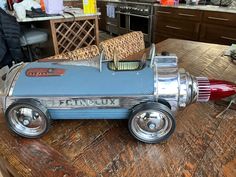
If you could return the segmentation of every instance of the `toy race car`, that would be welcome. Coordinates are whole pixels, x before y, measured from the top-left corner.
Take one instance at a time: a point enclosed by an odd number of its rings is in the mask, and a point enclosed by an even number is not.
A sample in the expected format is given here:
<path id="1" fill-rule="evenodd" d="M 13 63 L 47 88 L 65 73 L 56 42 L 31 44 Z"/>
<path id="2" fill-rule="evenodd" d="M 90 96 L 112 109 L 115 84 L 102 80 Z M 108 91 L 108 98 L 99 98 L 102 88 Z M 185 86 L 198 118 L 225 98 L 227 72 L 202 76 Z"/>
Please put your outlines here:
<path id="1" fill-rule="evenodd" d="M 209 100 L 218 99 L 236 94 L 236 85 L 232 83 L 224 81 L 209 80 L 204 77 L 195 77 L 184 71 L 184 69 L 178 69 L 177 61 L 177 57 L 173 55 L 163 56 L 155 56 L 155 52 L 153 48 L 149 60 L 125 61 L 103 61 L 103 55 L 95 59 L 78 61 L 65 61 L 53 60 L 46 62 L 21 63 L 13 66 L 7 73 L 2 92 L 3 110 L 10 130 L 21 136 L 29 138 L 38 138 L 45 134 L 49 129 L 51 120 L 64 119 L 129 119 L 128 127 L 132 135 L 137 139 L 146 143 L 158 143 L 167 139 L 174 131 L 176 123 L 174 115 L 179 108 L 183 108 L 196 101 L 205 102 Z"/>

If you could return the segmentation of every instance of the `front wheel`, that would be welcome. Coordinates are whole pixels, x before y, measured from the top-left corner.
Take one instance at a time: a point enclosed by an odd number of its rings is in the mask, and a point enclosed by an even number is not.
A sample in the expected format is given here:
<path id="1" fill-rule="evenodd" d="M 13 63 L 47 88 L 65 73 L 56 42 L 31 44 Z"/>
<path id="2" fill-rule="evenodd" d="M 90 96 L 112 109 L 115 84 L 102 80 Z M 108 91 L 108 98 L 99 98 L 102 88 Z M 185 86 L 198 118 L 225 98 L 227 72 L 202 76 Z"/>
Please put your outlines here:
<path id="1" fill-rule="evenodd" d="M 9 127 L 13 132 L 23 137 L 30 138 L 38 138 L 45 134 L 49 129 L 50 125 L 50 117 L 48 112 L 46 108 L 44 107 L 38 102 L 34 100 L 19 100 L 8 107 L 5 113 L 6 120 Z"/>
<path id="2" fill-rule="evenodd" d="M 148 143 L 159 143 L 166 140 L 171 136 L 175 129 L 176 124 L 175 119 L 171 112 L 170 108 L 160 103 L 145 103 L 139 105 L 134 108 L 130 115 L 128 126 L 129 124 L 129 129 L 132 135 L 137 139 L 143 142 Z"/>

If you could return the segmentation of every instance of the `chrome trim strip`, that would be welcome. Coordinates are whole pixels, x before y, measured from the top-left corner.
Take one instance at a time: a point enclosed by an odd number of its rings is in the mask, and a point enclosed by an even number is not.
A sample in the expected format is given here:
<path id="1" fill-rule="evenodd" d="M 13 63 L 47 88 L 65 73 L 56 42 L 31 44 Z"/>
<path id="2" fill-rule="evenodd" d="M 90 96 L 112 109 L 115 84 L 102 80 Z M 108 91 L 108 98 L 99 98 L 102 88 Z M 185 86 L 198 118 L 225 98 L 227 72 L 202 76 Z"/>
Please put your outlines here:
<path id="1" fill-rule="evenodd" d="M 191 103 L 193 103 L 197 101 L 198 93 L 198 85 L 196 77 L 191 76 L 192 82 L 192 90 L 191 99 Z"/>
<path id="2" fill-rule="evenodd" d="M 183 68 L 179 69 L 179 88 L 180 94 L 179 92 L 179 97 L 178 104 L 179 102 L 179 107 L 185 107 L 189 104 L 192 103 L 193 98 L 195 93 L 195 87 L 193 90 L 193 80 L 191 75 L 183 69 L 181 69 Z"/>
<path id="3" fill-rule="evenodd" d="M 157 85 L 158 95 L 158 99 L 163 99 L 168 102 L 171 106 L 171 110 L 173 113 L 177 111 L 179 107 L 179 102 L 178 104 L 179 96 L 179 73 L 177 63 L 178 60 L 176 56 L 172 56 L 170 55 L 168 56 L 155 56 L 154 62 L 155 64 L 154 69 L 156 66 L 157 74 L 157 82 L 156 80 Z"/>
<path id="4" fill-rule="evenodd" d="M 18 77 L 19 77 L 20 71 L 23 68 L 24 64 L 25 63 L 21 63 L 17 64 L 11 67 L 7 74 L 6 79 L 4 85 L 5 83 L 5 88 L 4 93 L 5 91 L 5 97 L 2 98 L 2 106 L 4 113 L 7 107 L 8 102 L 6 101 L 8 101 L 8 97 L 11 96 L 12 96 L 14 85 L 15 87 L 15 83 Z M 13 75 L 11 77 L 11 71 L 12 73 L 14 69 L 17 69 Z M 17 67 L 20 67 L 18 68 L 17 68 Z"/>
<path id="5" fill-rule="evenodd" d="M 7 107 L 14 102 L 21 99 L 34 99 L 38 101 L 42 104 L 49 109 L 87 109 L 92 108 L 99 109 L 114 108 L 112 109 L 121 108 L 125 108 L 130 109 L 135 106 L 143 102 L 146 102 L 155 101 L 155 97 L 152 95 L 143 95 L 141 96 L 103 96 L 105 97 L 98 96 L 94 96 L 88 97 L 89 96 L 84 96 L 56 97 L 8 97 Z M 103 101 L 107 103 L 103 105 L 95 104 L 96 101 L 100 103 Z M 116 102 L 115 104 L 111 105 L 110 105 L 106 102 L 111 102 L 111 100 Z"/>
<path id="6" fill-rule="evenodd" d="M 156 56 L 156 45 L 153 43 L 151 46 L 149 55 L 151 55 L 149 57 L 151 61 L 150 62 L 150 67 L 152 68 L 154 63 L 155 57 L 157 58 L 161 56 Z M 157 65 L 156 67 L 158 67 Z"/>
<path id="7" fill-rule="evenodd" d="M 20 67 L 14 77 L 11 85 L 8 92 L 7 91 L 8 95 L 8 96 L 12 96 L 13 92 L 16 82 L 19 77 L 19 75 L 20 75 L 22 70 L 26 64 L 24 63 L 22 63 L 21 67 Z"/>
<path id="8" fill-rule="evenodd" d="M 154 79 L 154 93 L 153 94 L 155 98 L 155 101 L 159 100 L 158 99 L 158 72 L 157 67 L 155 62 L 154 65 L 153 69 L 154 73 L 154 77 L 153 75 Z"/>

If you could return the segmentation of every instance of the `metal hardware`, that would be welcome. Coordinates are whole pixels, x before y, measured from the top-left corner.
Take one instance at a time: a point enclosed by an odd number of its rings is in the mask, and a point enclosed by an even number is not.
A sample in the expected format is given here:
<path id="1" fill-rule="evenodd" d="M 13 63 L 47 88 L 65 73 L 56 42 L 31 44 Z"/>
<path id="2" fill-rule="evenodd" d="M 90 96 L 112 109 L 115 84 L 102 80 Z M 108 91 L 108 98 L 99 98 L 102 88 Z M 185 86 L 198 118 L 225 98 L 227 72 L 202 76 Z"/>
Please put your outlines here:
<path id="1" fill-rule="evenodd" d="M 134 14 L 130 14 L 128 15 L 133 16 L 145 18 L 149 19 L 150 17 L 148 14 L 147 16 Z"/>
<path id="2" fill-rule="evenodd" d="M 16 132 L 25 136 L 37 136 L 39 135 L 46 130 L 46 121 L 43 117 L 42 113 L 36 111 L 39 111 L 30 106 L 24 106 L 19 105 L 9 110 L 8 115 L 8 120 L 10 125 Z M 38 118 L 36 119 L 32 118 L 34 117 L 34 114 L 38 114 Z"/>
<path id="3" fill-rule="evenodd" d="M 131 115 L 129 119 L 129 128 L 132 134 L 139 140 L 148 143 L 156 143 L 161 141 L 164 139 L 166 139 L 172 134 L 175 127 L 175 121 L 173 115 L 172 115 L 170 110 L 164 105 L 157 103 L 152 106 L 144 105 L 142 108 L 142 104 L 137 108 L 135 110 Z"/>
<path id="4" fill-rule="evenodd" d="M 153 93 L 155 101 L 158 101 L 158 71 L 156 66 L 153 67 L 154 71 L 154 93 Z"/>
<path id="5" fill-rule="evenodd" d="M 180 90 L 179 83 L 179 73 L 177 63 L 177 57 L 175 56 L 155 56 L 154 62 L 156 67 L 157 67 L 157 71 L 158 75 L 157 80 L 158 99 L 163 99 L 167 101 L 171 106 L 171 111 L 174 112 L 178 110 L 179 106 L 179 88 Z M 171 87 L 168 86 L 172 85 L 171 86 Z"/>
<path id="6" fill-rule="evenodd" d="M 190 84 L 191 91 L 190 100 L 191 102 L 189 103 L 193 103 L 197 101 L 198 95 L 198 86 L 196 77 L 190 75 L 191 77 L 190 76 L 191 80 L 191 86 Z"/>
<path id="7" fill-rule="evenodd" d="M 10 69 L 8 74 L 7 73 L 7 78 L 8 78 L 10 82 L 12 81 L 12 83 L 8 83 L 7 82 L 9 81 L 6 81 L 6 82 L 8 86 L 6 93 L 7 94 L 10 96 L 12 96 L 13 91 L 17 80 L 18 79 L 21 72 L 20 72 L 23 68 L 25 65 L 26 64 L 20 63 L 19 64 L 18 63 L 16 67 L 15 65 L 12 69 Z M 17 72 L 13 74 L 15 75 L 11 78 L 11 73 L 14 69 L 15 71 L 13 72 Z M 10 75 L 9 77 L 8 75 L 9 73 Z"/>
<path id="8" fill-rule="evenodd" d="M 118 11 L 115 13 L 119 14 L 128 15 L 129 16 L 133 16 L 145 18 L 149 19 L 151 17 L 149 16 L 140 15 L 136 14 L 128 13 Z"/>
<path id="9" fill-rule="evenodd" d="M 154 58 L 156 54 L 156 45 L 154 44 L 151 45 L 150 54 L 150 60 L 151 58 L 150 67 L 152 68 L 153 67 L 154 59 Z"/>
<path id="10" fill-rule="evenodd" d="M 236 38 L 227 37 L 225 36 L 221 36 L 222 39 L 233 40 L 231 41 L 236 41 Z"/>
<path id="11" fill-rule="evenodd" d="M 102 64 L 104 57 L 104 51 L 102 51 L 100 55 L 99 62 L 99 71 L 102 72 Z"/>
<path id="12" fill-rule="evenodd" d="M 179 107 L 186 107 L 186 105 L 188 105 L 192 100 L 191 101 L 191 96 L 189 95 L 192 95 L 192 80 L 190 75 L 185 70 L 181 68 L 180 70 L 179 68 L 179 78 L 180 76 L 179 83 Z"/>
<path id="13" fill-rule="evenodd" d="M 171 12 L 165 11 L 155 11 L 162 14 L 171 14 Z"/>
<path id="14" fill-rule="evenodd" d="M 130 4 L 126 2 L 124 3 L 121 2 L 117 7 L 116 14 L 117 14 L 118 24 L 118 30 L 117 28 L 118 34 L 128 33 L 126 32 L 131 31 L 142 31 L 145 35 L 144 41 L 145 41 L 147 45 L 150 45 L 151 44 L 152 24 L 153 12 L 153 8 L 151 4 L 145 3 L 138 3 Z M 144 27 L 143 28 L 139 28 L 141 27 L 137 25 L 139 22 L 140 21 Z M 125 23 L 123 20 L 122 23 L 120 22 L 122 16 L 125 18 Z"/>
<path id="15" fill-rule="evenodd" d="M 230 20 L 225 18 L 215 17 L 209 16 L 208 19 L 215 20 L 225 21 L 229 21 Z"/>
<path id="16" fill-rule="evenodd" d="M 22 121 L 24 122 L 22 122 L 24 126 L 25 126 L 29 125 L 30 121 L 26 119 L 24 120 Z"/>
<path id="17" fill-rule="evenodd" d="M 195 17 L 195 15 L 191 14 L 182 13 L 178 13 L 178 15 L 188 17 Z"/>
<path id="18" fill-rule="evenodd" d="M 164 27 L 177 30 L 181 30 L 181 28 L 173 26 L 167 25 Z"/>
<path id="19" fill-rule="evenodd" d="M 210 84 L 208 78 L 204 77 L 196 77 L 197 82 L 198 86 L 198 94 L 197 101 L 204 102 L 205 102 L 209 101 L 211 93 Z"/>
<path id="20" fill-rule="evenodd" d="M 117 26 L 116 24 L 113 24 L 109 22 L 107 22 L 107 25 L 118 27 Z"/>
<path id="21" fill-rule="evenodd" d="M 155 101 L 156 99 L 154 95 L 144 95 L 140 96 L 112 96 L 100 97 L 96 96 L 86 97 L 81 96 L 67 97 L 24 97 L 24 99 L 34 99 L 36 100 L 49 109 L 83 109 L 94 108 L 99 109 L 114 108 L 112 109 L 121 108 L 125 108 L 129 109 L 136 105 L 140 103 L 140 102 Z M 18 100 L 19 100 L 23 99 L 20 97 L 8 97 L 6 101 L 6 107 L 7 107 Z"/>
<path id="22" fill-rule="evenodd" d="M 173 123 L 169 120 L 170 118 L 166 115 L 164 113 L 153 110 L 151 110 L 147 111 L 139 112 L 135 117 L 133 122 L 132 120 L 132 126 L 135 128 L 133 129 L 138 131 L 136 132 L 141 135 L 143 139 L 150 139 L 152 136 L 153 138 L 153 133 L 155 133 L 155 136 L 159 137 L 164 136 L 170 131 L 172 124 Z M 140 132 L 144 132 L 145 133 L 140 133 Z"/>

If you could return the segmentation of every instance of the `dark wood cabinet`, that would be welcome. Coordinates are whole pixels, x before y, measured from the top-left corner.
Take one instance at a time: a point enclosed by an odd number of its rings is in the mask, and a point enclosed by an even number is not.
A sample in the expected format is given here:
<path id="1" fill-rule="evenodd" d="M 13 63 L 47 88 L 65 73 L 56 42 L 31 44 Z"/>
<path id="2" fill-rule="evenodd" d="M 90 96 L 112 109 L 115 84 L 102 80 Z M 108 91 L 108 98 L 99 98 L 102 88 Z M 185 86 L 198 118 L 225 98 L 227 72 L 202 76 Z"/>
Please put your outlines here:
<path id="1" fill-rule="evenodd" d="M 206 24 L 202 24 L 201 28 L 200 41 L 214 43 L 218 43 L 222 44 L 231 45 L 232 43 L 236 43 L 236 29 L 233 27 L 225 27 L 224 25 Z"/>
<path id="2" fill-rule="evenodd" d="M 99 17 L 99 23 L 98 21 L 99 25 L 99 29 L 105 31 L 107 30 L 106 27 L 107 20 L 106 15 L 106 6 L 107 2 L 103 1 L 97 1 L 97 6 L 99 10 L 99 11 L 101 14 Z"/>
<path id="3" fill-rule="evenodd" d="M 202 21 L 200 37 L 200 41 L 207 42 L 217 43 L 222 44 L 231 45 L 232 43 L 236 43 L 236 14 L 232 13 L 212 12 L 204 12 L 203 21 Z"/>
<path id="4" fill-rule="evenodd" d="M 202 17 L 202 11 L 198 10 L 189 9 L 185 9 L 170 7 L 155 7 L 155 14 L 156 16 L 160 16 L 170 18 L 185 20 L 195 21 L 200 22 Z"/>
<path id="5" fill-rule="evenodd" d="M 164 7 L 155 7 L 155 16 L 153 26 L 153 42 L 155 42 L 156 43 L 168 38 L 176 38 L 194 40 L 198 40 L 199 36 L 198 38 L 200 28 L 200 24 L 202 15 L 202 12 L 198 10 L 181 9 Z"/>
<path id="6" fill-rule="evenodd" d="M 191 40 L 206 42 L 214 43 L 231 45 L 232 43 L 236 43 L 236 13 L 231 13 L 211 11 L 190 9 L 186 9 L 170 7 L 164 7 L 156 6 L 155 11 L 153 25 L 153 34 L 152 41 L 156 43 L 169 38 L 175 38 Z"/>
<path id="7" fill-rule="evenodd" d="M 214 24 L 222 26 L 222 25 L 225 26 L 232 26 L 236 27 L 236 13 L 217 12 L 213 12 L 205 11 L 203 17 L 203 23 L 210 24 Z"/>
<path id="8" fill-rule="evenodd" d="M 159 16 L 158 24 L 157 22 L 156 25 L 156 33 L 165 34 L 169 34 L 167 35 L 179 38 L 190 39 L 197 40 L 198 38 L 199 29 L 200 23 L 198 23 L 190 21 L 181 20 L 177 20 L 173 18 L 167 18 Z"/>

